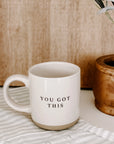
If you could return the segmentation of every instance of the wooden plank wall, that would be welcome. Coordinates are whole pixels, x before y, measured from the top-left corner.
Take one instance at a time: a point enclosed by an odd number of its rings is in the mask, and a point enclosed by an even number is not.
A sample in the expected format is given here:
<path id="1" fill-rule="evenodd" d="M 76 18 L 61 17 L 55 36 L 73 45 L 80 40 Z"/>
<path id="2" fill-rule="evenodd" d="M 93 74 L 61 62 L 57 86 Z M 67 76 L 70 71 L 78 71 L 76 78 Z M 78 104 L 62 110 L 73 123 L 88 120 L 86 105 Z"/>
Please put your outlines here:
<path id="1" fill-rule="evenodd" d="M 37 63 L 48 61 L 65 61 L 77 64 L 81 67 L 81 86 L 84 88 L 91 88 L 93 82 L 95 63 L 95 59 L 102 55 L 114 53 L 114 26 L 108 19 L 105 15 L 98 15 L 98 9 L 93 0 L 15 0 L 0 0 L 0 85 L 2 85 L 8 76 L 18 73 L 27 75 L 27 71 L 29 67 Z M 15 83 L 15 85 L 19 85 L 19 83 Z"/>

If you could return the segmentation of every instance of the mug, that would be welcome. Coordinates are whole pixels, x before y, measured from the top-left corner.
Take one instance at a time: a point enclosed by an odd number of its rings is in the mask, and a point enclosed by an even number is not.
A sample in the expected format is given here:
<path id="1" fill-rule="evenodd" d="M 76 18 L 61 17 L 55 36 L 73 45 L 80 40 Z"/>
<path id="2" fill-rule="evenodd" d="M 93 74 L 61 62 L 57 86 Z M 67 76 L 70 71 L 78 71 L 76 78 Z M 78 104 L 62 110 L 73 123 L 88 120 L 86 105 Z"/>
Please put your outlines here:
<path id="1" fill-rule="evenodd" d="M 68 128 L 72 126 L 78 121 L 79 117 L 79 110 L 80 88 L 80 69 L 77 65 L 65 62 L 59 62 L 56 61 L 52 62 L 46 62 L 34 65 L 28 71 L 29 75 L 28 77 L 23 75 L 18 75 L 20 74 L 10 76 L 6 81 L 5 81 L 3 90 L 6 103 L 12 108 L 17 111 L 23 112 L 31 114 L 32 119 L 35 124 L 40 127 L 45 129 L 52 130 L 60 130 Z M 30 96 L 30 105 L 22 106 L 14 102 L 10 97 L 8 93 L 8 88 L 11 82 L 13 82 L 14 81 L 19 81 L 24 82 L 25 86 L 29 88 Z"/>

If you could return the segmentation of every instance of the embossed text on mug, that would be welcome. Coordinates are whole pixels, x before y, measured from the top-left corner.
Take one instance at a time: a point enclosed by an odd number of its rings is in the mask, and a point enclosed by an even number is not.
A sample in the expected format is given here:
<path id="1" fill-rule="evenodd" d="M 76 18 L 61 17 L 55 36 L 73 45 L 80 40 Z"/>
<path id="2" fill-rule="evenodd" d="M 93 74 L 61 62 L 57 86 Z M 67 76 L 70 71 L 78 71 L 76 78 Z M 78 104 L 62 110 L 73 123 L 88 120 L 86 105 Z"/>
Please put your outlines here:
<path id="1" fill-rule="evenodd" d="M 52 97 L 48 97 L 40 96 L 40 100 L 46 102 L 48 108 L 63 108 L 65 103 L 65 102 L 70 101 L 70 96 L 62 97 L 58 97 L 56 98 Z"/>

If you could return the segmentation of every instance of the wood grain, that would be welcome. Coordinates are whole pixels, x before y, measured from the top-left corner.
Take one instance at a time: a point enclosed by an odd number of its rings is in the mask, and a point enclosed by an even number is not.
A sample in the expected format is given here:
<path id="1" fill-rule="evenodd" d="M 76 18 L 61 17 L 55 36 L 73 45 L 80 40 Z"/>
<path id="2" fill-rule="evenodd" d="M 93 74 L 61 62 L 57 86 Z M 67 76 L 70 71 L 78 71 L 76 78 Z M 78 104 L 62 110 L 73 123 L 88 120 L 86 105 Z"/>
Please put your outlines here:
<path id="1" fill-rule="evenodd" d="M 28 68 L 32 65 L 42 62 L 49 61 L 65 61 L 77 64 L 81 67 L 81 86 L 85 88 L 91 88 L 92 86 L 94 74 L 95 64 L 95 59 L 102 55 L 114 53 L 114 39 L 113 41 L 114 33 L 114 26 L 108 19 L 105 15 L 98 15 L 98 10 L 93 1 L 89 0 L 84 1 L 84 0 L 36 0 L 0 0 L 0 85 L 2 85 L 8 76 L 18 73 L 27 75 Z M 19 85 L 19 83 L 15 83 L 14 85 Z"/>

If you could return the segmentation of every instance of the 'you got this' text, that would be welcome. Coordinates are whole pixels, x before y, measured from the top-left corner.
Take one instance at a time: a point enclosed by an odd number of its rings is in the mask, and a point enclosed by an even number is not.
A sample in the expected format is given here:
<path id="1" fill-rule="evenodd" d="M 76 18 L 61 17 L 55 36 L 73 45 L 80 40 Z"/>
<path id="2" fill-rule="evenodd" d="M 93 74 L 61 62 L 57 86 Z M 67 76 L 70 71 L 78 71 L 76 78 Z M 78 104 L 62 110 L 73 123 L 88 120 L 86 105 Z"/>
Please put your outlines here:
<path id="1" fill-rule="evenodd" d="M 58 97 L 56 98 L 52 97 L 48 97 L 40 96 L 40 100 L 43 102 L 46 102 L 48 108 L 63 108 L 65 103 L 66 102 L 70 101 L 70 96 L 62 97 Z"/>

